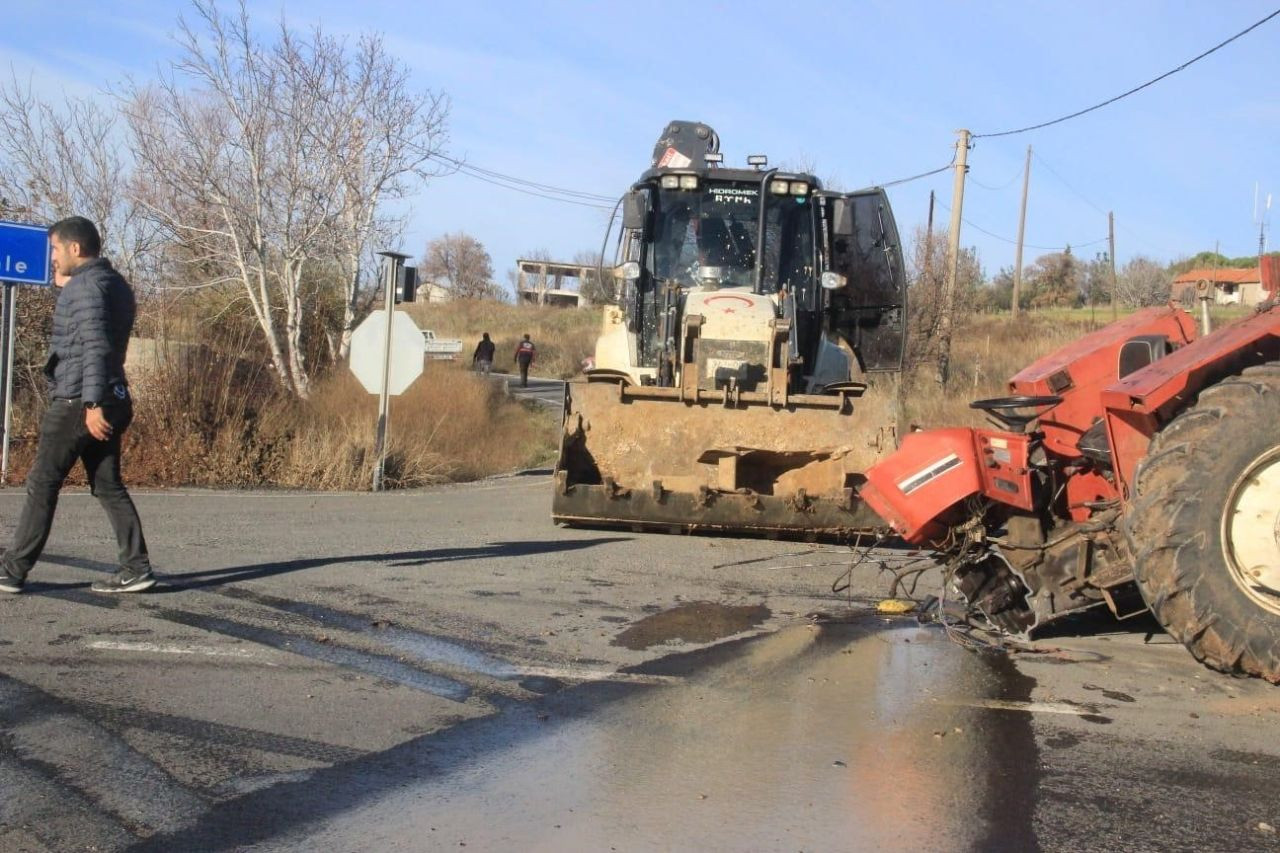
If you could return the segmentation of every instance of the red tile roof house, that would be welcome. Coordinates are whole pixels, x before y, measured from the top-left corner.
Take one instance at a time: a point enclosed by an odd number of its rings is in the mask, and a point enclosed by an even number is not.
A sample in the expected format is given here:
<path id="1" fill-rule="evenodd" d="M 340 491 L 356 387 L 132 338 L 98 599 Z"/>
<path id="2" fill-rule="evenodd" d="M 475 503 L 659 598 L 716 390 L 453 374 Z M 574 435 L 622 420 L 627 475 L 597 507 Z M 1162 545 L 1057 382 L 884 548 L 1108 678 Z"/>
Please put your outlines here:
<path id="1" fill-rule="evenodd" d="M 1213 284 L 1213 303 L 1221 305 L 1234 304 L 1251 306 L 1259 304 L 1277 293 L 1280 288 L 1280 257 L 1265 257 L 1262 267 L 1242 269 L 1236 268 L 1200 268 L 1190 270 L 1176 277 L 1172 285 L 1172 297 L 1187 306 L 1195 304 L 1197 283 L 1203 281 Z"/>

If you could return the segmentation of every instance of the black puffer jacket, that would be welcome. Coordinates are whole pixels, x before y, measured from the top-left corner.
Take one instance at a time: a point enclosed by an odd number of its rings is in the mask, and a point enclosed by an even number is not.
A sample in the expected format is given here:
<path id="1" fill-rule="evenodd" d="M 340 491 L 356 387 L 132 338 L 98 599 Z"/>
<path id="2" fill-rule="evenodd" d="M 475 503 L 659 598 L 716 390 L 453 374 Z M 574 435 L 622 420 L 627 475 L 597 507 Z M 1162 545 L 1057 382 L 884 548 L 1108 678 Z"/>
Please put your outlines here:
<path id="1" fill-rule="evenodd" d="M 99 403 L 108 402 L 113 395 L 121 396 L 127 386 L 124 369 L 125 356 L 136 313 L 136 301 L 131 287 L 105 258 L 95 258 L 82 265 L 60 291 L 55 309 L 49 355 L 45 368 L 52 397 L 71 399 L 79 398 L 86 402 Z"/>

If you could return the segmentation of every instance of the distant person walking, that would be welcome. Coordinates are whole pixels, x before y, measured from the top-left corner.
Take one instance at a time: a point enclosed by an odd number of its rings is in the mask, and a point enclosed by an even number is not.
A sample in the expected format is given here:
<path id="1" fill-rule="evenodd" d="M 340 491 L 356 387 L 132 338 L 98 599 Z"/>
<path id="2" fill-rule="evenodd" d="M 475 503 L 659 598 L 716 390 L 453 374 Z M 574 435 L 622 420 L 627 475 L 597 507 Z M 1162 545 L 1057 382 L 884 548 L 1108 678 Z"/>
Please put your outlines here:
<path id="1" fill-rule="evenodd" d="M 536 348 L 530 339 L 530 335 L 527 333 L 523 335 L 523 339 L 518 345 L 515 352 L 515 359 L 520 371 L 522 387 L 527 387 L 529 369 L 536 357 Z"/>
<path id="2" fill-rule="evenodd" d="M 489 376 L 496 351 L 496 347 L 488 332 L 483 332 L 482 340 L 478 343 L 473 356 L 473 367 L 484 375 Z"/>
<path id="3" fill-rule="evenodd" d="M 92 492 L 107 514 L 117 538 L 119 569 L 110 577 L 91 584 L 94 592 L 129 593 L 144 591 L 156 584 L 137 511 L 120 477 L 121 440 L 134 415 L 124 371 L 125 354 L 137 310 L 132 287 L 100 253 L 101 239 L 93 223 L 82 217 L 69 217 L 50 226 L 51 258 L 58 293 L 48 356 L 44 370 L 49 383 L 51 400 L 41 422 L 36 458 L 27 477 L 27 495 L 10 548 L 0 556 L 0 592 L 19 593 L 49 537 L 61 487 L 75 462 L 82 461 Z"/>

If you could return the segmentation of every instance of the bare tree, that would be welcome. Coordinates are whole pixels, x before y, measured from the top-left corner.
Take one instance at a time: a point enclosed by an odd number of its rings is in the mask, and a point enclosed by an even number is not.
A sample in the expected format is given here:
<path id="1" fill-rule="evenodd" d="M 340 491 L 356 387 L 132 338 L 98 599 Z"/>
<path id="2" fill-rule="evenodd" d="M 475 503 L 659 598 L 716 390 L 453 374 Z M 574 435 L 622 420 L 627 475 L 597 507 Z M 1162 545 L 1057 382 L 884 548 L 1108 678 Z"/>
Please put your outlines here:
<path id="1" fill-rule="evenodd" d="M 493 280 L 492 258 L 476 238 L 462 232 L 452 234 L 446 234 L 427 243 L 420 266 L 420 275 L 430 282 L 443 288 L 453 299 L 500 299 L 499 287 Z"/>
<path id="2" fill-rule="evenodd" d="M 929 234 L 919 226 L 914 231 L 909 249 L 908 336 L 907 367 L 937 359 L 939 352 L 939 330 L 942 320 L 946 271 L 947 243 L 946 233 Z M 983 279 L 983 273 L 975 248 L 962 248 L 959 257 L 955 308 L 957 317 L 971 313 L 986 304 L 985 294 L 980 290 Z"/>
<path id="3" fill-rule="evenodd" d="M 434 146 L 443 139 L 446 104 L 440 96 L 409 94 L 404 68 L 388 56 L 377 38 L 362 38 L 353 56 L 344 43 L 315 30 L 300 36 L 281 21 L 275 41 L 265 44 L 254 35 L 244 0 L 235 15 L 223 15 L 212 0 L 194 0 L 194 23 L 180 17 L 177 38 L 182 54 L 169 73 L 149 88 L 132 84 L 125 92 L 125 109 L 134 138 L 139 198 L 180 249 L 176 252 L 199 286 L 228 284 L 240 287 L 264 336 L 276 373 L 285 389 L 304 398 L 311 388 L 304 333 L 321 291 L 308 283 L 331 279 L 336 264 L 342 281 L 344 314 L 337 356 L 343 357 L 356 319 L 372 242 L 396 223 L 379 215 L 379 203 L 407 192 L 410 177 L 426 177 Z"/>
<path id="4" fill-rule="evenodd" d="M 1123 304 L 1136 307 L 1158 305 L 1168 301 L 1170 297 L 1172 277 L 1162 265 L 1146 257 L 1136 256 L 1126 263 L 1117 276 L 1117 296 Z"/>
<path id="5" fill-rule="evenodd" d="M 73 214 L 88 217 L 100 228 L 106 253 L 130 280 L 140 283 L 149 278 L 144 267 L 158 235 L 128 192 L 131 169 L 123 132 L 113 108 L 104 108 L 90 99 L 68 98 L 58 105 L 38 99 L 29 86 L 12 77 L 0 87 L 0 202 L 4 215 L 49 223 Z"/>
<path id="6" fill-rule="evenodd" d="M 344 315 L 336 358 L 346 359 L 353 327 L 363 317 L 378 269 L 372 252 L 398 244 L 404 222 L 385 214 L 385 202 L 405 197 L 416 184 L 437 174 L 435 155 L 440 153 L 447 138 L 448 98 L 440 93 L 411 91 L 406 67 L 388 55 L 380 37 L 362 35 L 351 58 L 337 56 L 322 65 L 308 61 L 311 47 L 288 38 L 281 40 L 291 67 L 297 68 L 312 86 L 326 94 L 319 102 L 323 113 L 318 124 L 330 144 L 326 155 L 334 177 L 333 192 L 340 198 L 339 215 L 333 226 L 333 254 L 342 272 Z M 311 43 L 323 41 L 328 51 L 341 54 L 341 47 L 316 33 Z"/>
<path id="7" fill-rule="evenodd" d="M 580 279 L 579 292 L 586 302 L 593 305 L 603 305 L 617 302 L 619 297 L 616 277 L 612 268 L 602 264 L 599 252 L 587 250 L 577 253 L 574 258 L 574 264 L 586 267 Z"/>

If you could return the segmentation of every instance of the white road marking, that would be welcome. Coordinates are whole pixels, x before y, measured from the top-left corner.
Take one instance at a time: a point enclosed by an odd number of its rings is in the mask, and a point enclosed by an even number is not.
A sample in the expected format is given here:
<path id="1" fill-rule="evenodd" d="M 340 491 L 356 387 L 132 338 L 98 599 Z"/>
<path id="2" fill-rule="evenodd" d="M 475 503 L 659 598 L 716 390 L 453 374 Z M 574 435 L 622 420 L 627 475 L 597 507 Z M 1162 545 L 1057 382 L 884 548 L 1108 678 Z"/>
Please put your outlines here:
<path id="1" fill-rule="evenodd" d="M 223 648 L 193 645 L 165 645 L 147 642 L 129 642 L 105 640 L 89 642 L 86 646 L 91 649 L 156 653 L 163 654 L 179 654 L 218 657 L 231 657 L 243 659 L 251 659 L 269 666 L 277 666 L 274 662 L 263 660 L 261 655 L 245 649 Z"/>

